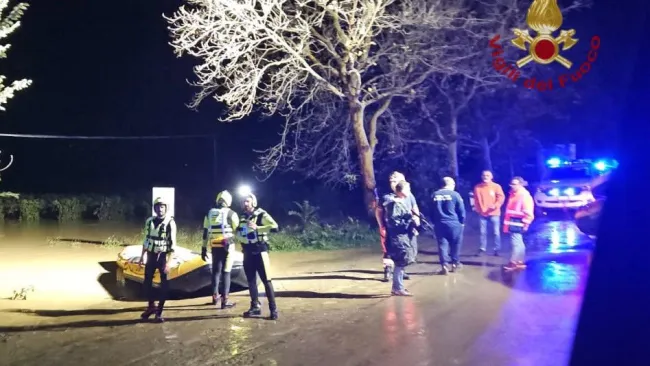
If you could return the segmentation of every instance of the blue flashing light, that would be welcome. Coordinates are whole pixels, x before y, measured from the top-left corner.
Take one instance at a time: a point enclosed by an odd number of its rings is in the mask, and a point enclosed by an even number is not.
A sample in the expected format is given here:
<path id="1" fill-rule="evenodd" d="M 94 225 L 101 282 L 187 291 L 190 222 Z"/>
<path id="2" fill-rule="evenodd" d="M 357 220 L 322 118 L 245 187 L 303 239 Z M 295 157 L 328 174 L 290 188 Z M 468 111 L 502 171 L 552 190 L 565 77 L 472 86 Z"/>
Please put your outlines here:
<path id="1" fill-rule="evenodd" d="M 612 159 L 601 159 L 603 160 L 599 160 L 593 164 L 594 168 L 601 173 L 610 170 L 615 169 L 618 167 L 618 163 L 616 160 Z"/>
<path id="2" fill-rule="evenodd" d="M 554 157 L 555 158 L 551 158 L 547 161 L 547 165 L 548 165 L 553 168 L 558 167 L 561 165 L 562 161 L 558 158 Z"/>

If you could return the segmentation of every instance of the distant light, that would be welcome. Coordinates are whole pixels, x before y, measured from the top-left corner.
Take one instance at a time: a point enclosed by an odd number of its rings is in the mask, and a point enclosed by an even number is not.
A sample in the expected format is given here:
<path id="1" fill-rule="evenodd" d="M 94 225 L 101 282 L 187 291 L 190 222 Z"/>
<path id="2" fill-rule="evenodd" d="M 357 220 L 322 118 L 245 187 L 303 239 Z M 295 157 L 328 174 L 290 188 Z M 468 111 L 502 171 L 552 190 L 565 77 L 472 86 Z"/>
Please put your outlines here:
<path id="1" fill-rule="evenodd" d="M 562 163 L 560 159 L 558 158 L 550 158 L 547 162 L 547 164 L 551 167 L 557 167 Z"/>
<path id="2" fill-rule="evenodd" d="M 238 194 L 241 196 L 247 196 L 251 194 L 252 192 L 252 190 L 250 186 L 246 185 L 241 185 L 238 189 Z"/>
<path id="3" fill-rule="evenodd" d="M 559 196 L 559 192 L 560 193 L 558 188 L 554 188 L 550 190 L 549 189 L 549 194 L 552 196 Z"/>
<path id="4" fill-rule="evenodd" d="M 574 196 L 576 194 L 575 189 L 570 187 L 570 188 L 565 189 L 564 191 L 565 195 L 570 196 Z"/>
<path id="5" fill-rule="evenodd" d="M 551 180 L 551 183 L 558 183 L 561 181 L 559 180 Z"/>
<path id="6" fill-rule="evenodd" d="M 598 171 L 605 171 L 607 169 L 607 165 L 606 162 L 603 161 L 599 161 L 595 163 L 594 166 Z"/>

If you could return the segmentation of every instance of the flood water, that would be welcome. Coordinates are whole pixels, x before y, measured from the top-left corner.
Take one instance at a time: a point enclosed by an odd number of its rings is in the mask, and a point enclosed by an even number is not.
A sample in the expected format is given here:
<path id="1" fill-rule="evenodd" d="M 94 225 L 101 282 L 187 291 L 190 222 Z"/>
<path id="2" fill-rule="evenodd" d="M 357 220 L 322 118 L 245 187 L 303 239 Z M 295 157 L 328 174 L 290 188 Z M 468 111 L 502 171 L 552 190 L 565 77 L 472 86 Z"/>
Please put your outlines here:
<path id="1" fill-rule="evenodd" d="M 238 306 L 229 310 L 215 310 L 205 297 L 172 300 L 168 304 L 163 325 L 142 323 L 138 318 L 144 304 L 136 299 L 116 299 L 111 292 L 116 276 L 105 264 L 113 262 L 121 248 L 97 245 L 111 236 L 137 237 L 141 229 L 139 224 L 92 224 L 60 225 L 46 223 L 36 226 L 5 224 L 0 233 L 0 334 L 0 365 L 78 365 L 118 358 L 120 364 L 193 365 L 395 365 L 566 366 L 589 269 L 592 242 L 578 231 L 570 221 L 539 220 L 526 238 L 529 251 L 528 270 L 512 275 L 504 275 L 499 268 L 507 258 L 490 256 L 475 257 L 479 239 L 470 231 L 466 233 L 462 261 L 466 264 L 462 272 L 445 276 L 432 275 L 438 268 L 437 252 L 434 241 L 422 235 L 419 263 L 407 269 L 412 278 L 405 285 L 415 296 L 410 298 L 390 297 L 390 283 L 382 282 L 381 256 L 377 247 L 359 250 L 299 253 L 271 253 L 274 283 L 280 314 L 280 320 L 243 319 L 240 314 L 248 308 L 248 291 L 231 294 Z M 34 287 L 25 300 L 7 300 L 15 289 Z M 503 237 L 504 255 L 509 251 L 507 240 Z M 264 315 L 269 312 L 263 300 Z"/>

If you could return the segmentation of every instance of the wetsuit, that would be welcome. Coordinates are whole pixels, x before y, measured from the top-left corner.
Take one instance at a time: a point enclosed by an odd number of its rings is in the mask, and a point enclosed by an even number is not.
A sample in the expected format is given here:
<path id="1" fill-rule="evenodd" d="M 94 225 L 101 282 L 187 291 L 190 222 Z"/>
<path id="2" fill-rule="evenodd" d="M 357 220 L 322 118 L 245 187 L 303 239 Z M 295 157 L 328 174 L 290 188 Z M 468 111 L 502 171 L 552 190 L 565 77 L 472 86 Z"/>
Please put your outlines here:
<path id="1" fill-rule="evenodd" d="M 222 274 L 224 279 L 223 289 L 221 292 L 221 309 L 233 307 L 235 303 L 230 303 L 228 299 L 231 281 L 231 272 L 234 260 L 231 253 L 234 249 L 234 232 L 237 228 L 239 224 L 239 219 L 237 214 L 231 209 L 227 207 L 212 208 L 205 217 L 203 227 L 203 242 L 202 257 L 205 257 L 207 250 L 208 242 L 211 246 L 212 272 L 212 281 L 213 304 L 217 304 L 219 296 L 219 287 Z"/>
<path id="2" fill-rule="evenodd" d="M 255 208 L 252 213 L 245 213 L 237 230 L 237 236 L 242 245 L 244 257 L 244 269 L 248 281 L 251 300 L 251 308 L 243 314 L 246 317 L 261 315 L 261 310 L 257 285 L 257 276 L 259 275 L 261 281 L 264 285 L 267 298 L 272 319 L 277 319 L 277 310 L 271 272 L 270 261 L 268 253 L 269 248 L 268 233 L 277 231 L 278 225 L 272 217 L 264 210 L 260 208 Z M 252 230 L 249 226 L 249 222 L 253 222 L 257 226 L 256 230 Z"/>
<path id="3" fill-rule="evenodd" d="M 148 309 L 141 315 L 144 320 L 155 313 L 157 319 L 162 321 L 162 314 L 165 302 L 168 296 L 169 288 L 167 273 L 165 273 L 165 269 L 171 257 L 176 240 L 176 225 L 173 217 L 159 217 L 155 216 L 150 218 L 146 221 L 145 228 L 146 236 L 143 245 L 143 252 L 146 253 L 146 258 L 144 282 L 144 289 L 147 295 L 148 301 Z M 155 293 L 153 289 L 153 281 L 156 270 L 160 273 L 160 280 L 159 303 L 157 309 L 155 307 Z"/>

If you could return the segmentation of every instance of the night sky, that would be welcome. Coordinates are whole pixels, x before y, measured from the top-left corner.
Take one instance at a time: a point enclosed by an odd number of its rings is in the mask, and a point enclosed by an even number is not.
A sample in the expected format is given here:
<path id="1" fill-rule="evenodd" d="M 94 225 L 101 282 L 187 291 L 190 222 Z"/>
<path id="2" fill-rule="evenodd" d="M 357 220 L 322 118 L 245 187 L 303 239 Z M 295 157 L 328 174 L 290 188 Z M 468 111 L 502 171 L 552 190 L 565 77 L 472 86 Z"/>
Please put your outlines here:
<path id="1" fill-rule="evenodd" d="M 255 118 L 226 124 L 216 122 L 222 108 L 213 100 L 206 100 L 197 113 L 185 107 L 194 90 L 185 81 L 193 77 L 191 68 L 195 60 L 188 57 L 177 59 L 171 49 L 163 13 L 170 14 L 182 3 L 177 0 L 148 1 L 142 0 L 86 1 L 33 1 L 22 20 L 23 26 L 8 39 L 12 45 L 8 59 L 1 61 L 2 73 L 12 78 L 27 77 L 35 81 L 31 87 L 21 92 L 7 106 L 8 111 L 0 115 L 0 131 L 6 133 L 73 135 L 133 135 L 204 134 L 216 136 L 218 181 L 213 180 L 213 139 L 138 141 L 91 141 L 35 140 L 0 138 L 0 146 L 16 158 L 15 166 L 3 176 L 3 188 L 23 192 L 120 192 L 126 190 L 147 189 L 153 185 L 173 185 L 182 190 L 212 191 L 247 180 L 253 181 L 254 148 L 263 148 L 273 143 L 278 121 Z M 597 151 L 611 152 L 615 144 L 615 128 L 619 112 L 616 106 L 624 96 L 626 53 L 636 51 L 633 34 L 640 24 L 634 20 L 635 13 L 624 11 L 613 1 L 600 1 L 592 7 L 566 17 L 563 28 L 575 28 L 581 42 L 565 55 L 576 62 L 585 60 L 590 37 L 597 33 L 602 39 L 601 53 L 594 67 L 580 83 L 586 99 L 571 112 L 571 124 L 549 123 L 535 129 L 546 142 L 577 142 Z M 280 177 L 275 179 L 276 188 L 282 182 Z"/>

